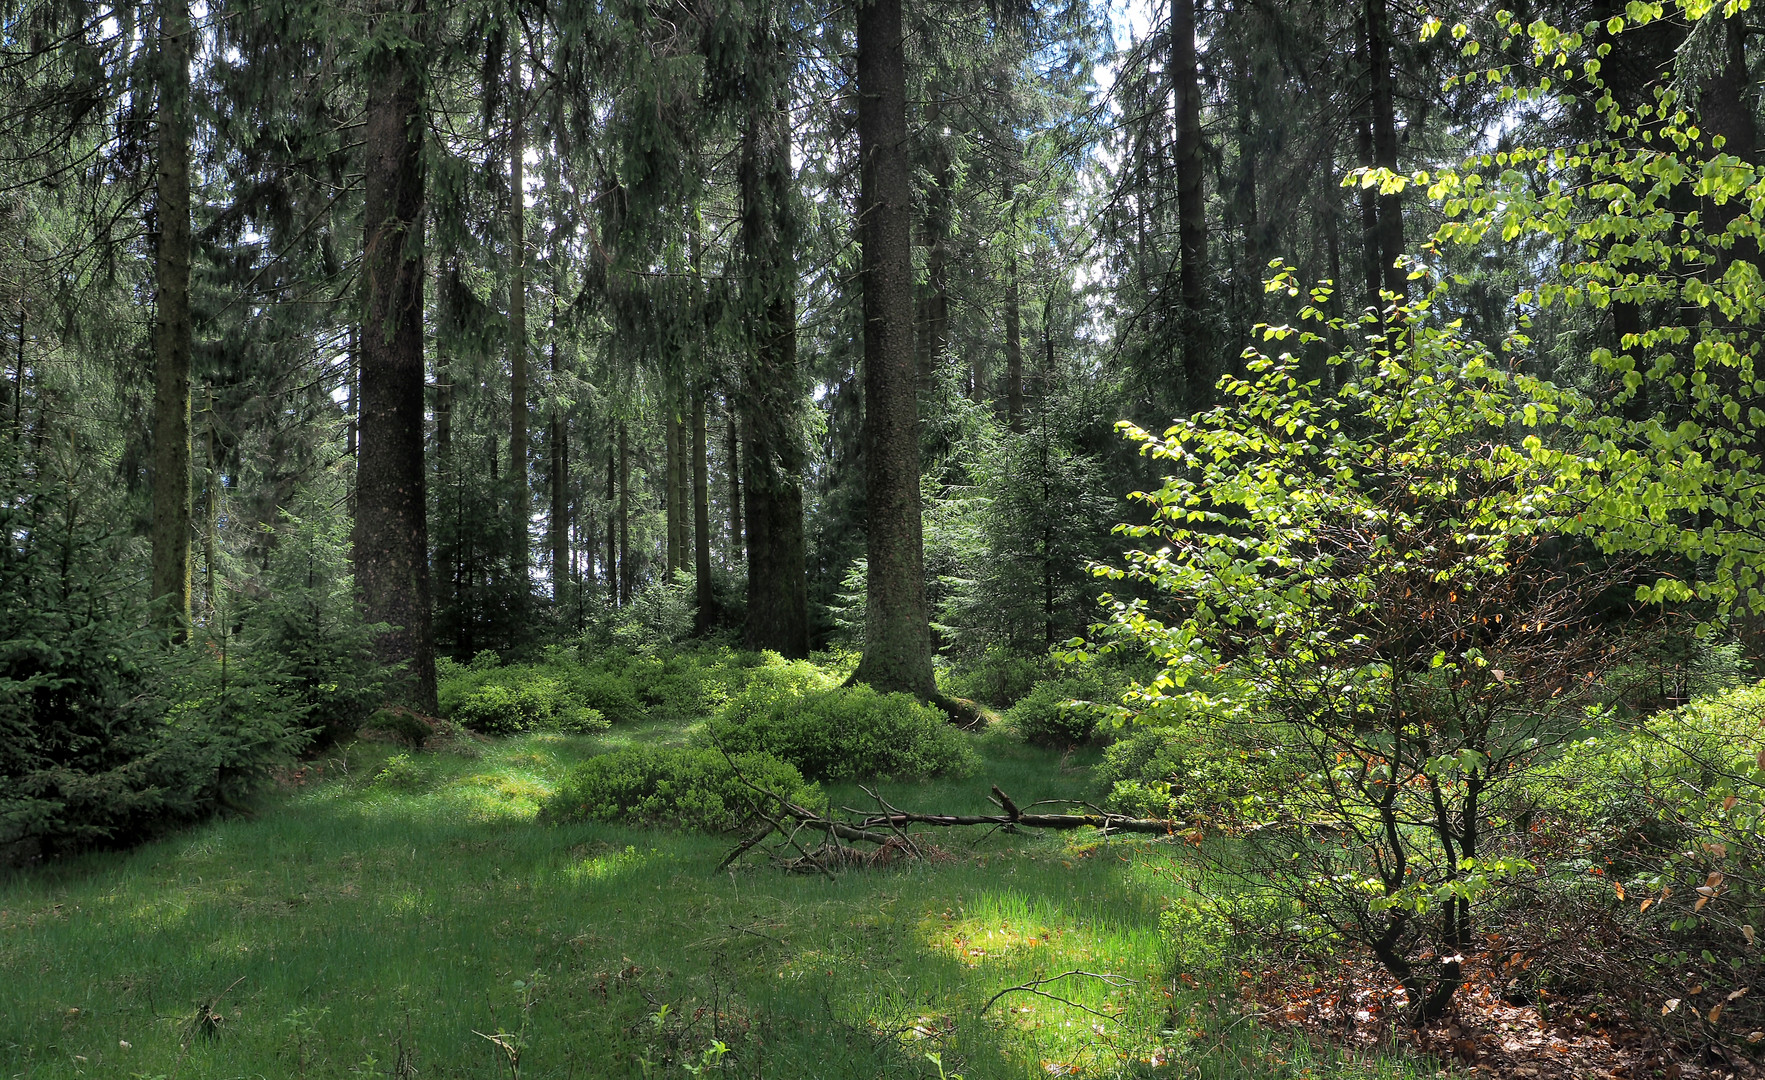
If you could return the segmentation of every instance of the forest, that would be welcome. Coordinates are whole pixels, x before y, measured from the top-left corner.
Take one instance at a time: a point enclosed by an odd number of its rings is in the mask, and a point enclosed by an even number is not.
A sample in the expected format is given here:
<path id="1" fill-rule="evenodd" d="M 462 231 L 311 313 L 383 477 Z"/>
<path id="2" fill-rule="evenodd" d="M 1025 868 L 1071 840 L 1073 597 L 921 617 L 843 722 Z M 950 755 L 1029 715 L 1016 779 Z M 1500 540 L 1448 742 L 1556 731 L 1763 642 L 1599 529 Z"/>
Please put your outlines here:
<path id="1" fill-rule="evenodd" d="M 389 1077 L 1113 1078 L 1746 1077 L 1765 1075 L 1765 716 L 1765 154 L 1760 132 L 1765 33 L 1744 0 L 1439 0 L 867 0 L 825 7 L 777 0 L 253 0 L 0 0 L 0 1075 L 18 1078 Z"/>

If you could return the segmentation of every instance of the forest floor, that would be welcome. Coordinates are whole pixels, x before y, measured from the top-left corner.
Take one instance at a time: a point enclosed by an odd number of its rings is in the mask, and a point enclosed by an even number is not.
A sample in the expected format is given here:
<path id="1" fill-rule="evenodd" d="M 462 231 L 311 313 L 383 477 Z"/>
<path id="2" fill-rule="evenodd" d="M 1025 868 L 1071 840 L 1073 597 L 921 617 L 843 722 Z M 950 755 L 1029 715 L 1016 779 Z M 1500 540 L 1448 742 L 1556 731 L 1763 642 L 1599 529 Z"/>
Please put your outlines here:
<path id="1" fill-rule="evenodd" d="M 727 840 L 599 825 L 537 826 L 539 803 L 572 762 L 623 743 L 683 739 L 682 730 L 656 725 L 588 738 L 536 734 L 399 757 L 390 746 L 360 742 L 295 774 L 251 816 L 218 821 L 128 853 L 87 856 L 0 882 L 0 1076 L 157 1078 L 662 1077 L 714 1072 L 780 1078 L 1136 1076 L 1407 1077 L 1437 1074 L 1434 1058 L 1372 1047 L 1329 1050 L 1250 1018 L 1234 971 L 1214 980 L 1175 977 L 1161 921 L 1187 874 L 1168 847 L 1144 841 L 1004 834 L 938 836 L 944 856 L 910 866 L 849 872 L 834 881 L 758 867 L 714 874 Z M 884 786 L 898 805 L 955 812 L 989 811 L 984 792 L 995 782 L 1021 802 L 1088 795 L 1088 767 L 998 735 L 977 738 L 985 767 L 968 780 Z M 998 992 L 1075 970 L 1041 991 Z M 833 803 L 862 798 L 836 785 Z"/>

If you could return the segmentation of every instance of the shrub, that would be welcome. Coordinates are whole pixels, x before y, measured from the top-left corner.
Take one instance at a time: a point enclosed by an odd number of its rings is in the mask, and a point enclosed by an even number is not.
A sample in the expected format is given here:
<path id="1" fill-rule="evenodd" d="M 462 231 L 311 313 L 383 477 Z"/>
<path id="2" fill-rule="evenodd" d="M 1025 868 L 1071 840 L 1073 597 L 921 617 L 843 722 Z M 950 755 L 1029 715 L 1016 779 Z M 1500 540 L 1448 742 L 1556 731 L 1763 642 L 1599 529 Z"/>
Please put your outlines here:
<path id="1" fill-rule="evenodd" d="M 543 807 L 542 816 L 547 822 L 600 821 L 652 824 L 717 833 L 739 832 L 756 820 L 755 805 L 759 795 L 741 779 L 802 805 L 818 805 L 822 802 L 817 786 L 807 783 L 797 768 L 766 753 L 733 754 L 733 760 L 713 748 L 636 747 L 591 758 L 572 769 Z"/>
<path id="2" fill-rule="evenodd" d="M 1039 683 L 1004 714 L 1005 721 L 1023 738 L 1033 744 L 1064 749 L 1090 742 L 1097 734 L 1099 712 L 1092 705 L 1114 705 L 1129 683 L 1125 675 L 1092 665 L 1086 665 L 1065 676 Z"/>
<path id="3" fill-rule="evenodd" d="M 1151 817 L 1213 818 L 1226 811 L 1243 812 L 1246 802 L 1275 787 L 1276 762 L 1262 759 L 1253 768 L 1250 752 L 1206 735 L 1190 724 L 1181 727 L 1140 729 L 1109 747 L 1097 769 L 1097 778 L 1110 790 L 1105 802 L 1113 809 L 1132 816 Z"/>
<path id="4" fill-rule="evenodd" d="M 575 735 L 605 730 L 610 725 L 604 714 L 584 699 L 574 666 L 556 662 L 539 665 L 514 665 L 499 668 L 482 663 L 483 654 L 468 668 L 449 664 L 439 695 L 441 711 L 469 729 L 491 735 L 507 735 L 538 728 L 551 728 Z"/>
<path id="5" fill-rule="evenodd" d="M 977 660 L 948 669 L 939 675 L 940 690 L 953 697 L 969 699 L 1001 708 L 1009 708 L 1030 692 L 1045 673 L 1046 661 L 1041 658 L 1013 655 L 1000 648 L 990 648 Z"/>
<path id="6" fill-rule="evenodd" d="M 840 780 L 870 776 L 901 778 L 968 774 L 980 761 L 965 736 L 948 725 L 941 712 L 905 694 L 881 694 L 862 684 L 849 687 L 826 686 L 829 677 L 805 663 L 758 668 L 746 689 L 734 696 L 710 728 L 709 738 L 731 753 L 767 752 L 795 765 L 807 777 L 818 780 Z"/>

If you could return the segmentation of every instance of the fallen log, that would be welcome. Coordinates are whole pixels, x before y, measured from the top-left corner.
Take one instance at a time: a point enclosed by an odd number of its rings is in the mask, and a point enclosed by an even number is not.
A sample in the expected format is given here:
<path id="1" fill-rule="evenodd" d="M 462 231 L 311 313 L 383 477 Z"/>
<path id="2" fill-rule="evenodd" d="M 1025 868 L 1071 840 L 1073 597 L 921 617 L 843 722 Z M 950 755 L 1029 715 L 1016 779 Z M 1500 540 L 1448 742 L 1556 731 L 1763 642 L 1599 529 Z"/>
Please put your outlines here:
<path id="1" fill-rule="evenodd" d="M 995 814 L 940 814 L 905 811 L 893 806 L 870 788 L 862 788 L 878 805 L 876 812 L 842 808 L 851 817 L 841 818 L 802 806 L 745 779 L 737 775 L 764 802 L 759 814 L 768 824 L 732 850 L 718 866 L 720 872 L 773 835 L 782 835 L 800 857 L 793 866 L 806 859 L 825 872 L 825 863 L 795 843 L 793 836 L 803 829 L 824 834 L 836 849 L 841 842 L 903 848 L 918 857 L 919 851 L 908 830 L 912 825 L 939 828 L 987 826 L 1007 831 L 1022 829 L 1067 830 L 1090 827 L 1105 835 L 1120 833 L 1172 836 L 1186 824 L 1181 821 L 1127 817 L 1090 806 L 1085 813 L 1037 813 L 1035 807 L 1047 805 L 1071 805 L 1070 801 L 1052 800 L 1032 804 L 1026 813 L 995 785 L 990 798 L 1003 812 Z M 850 861 L 842 856 L 833 860 L 843 865 Z"/>

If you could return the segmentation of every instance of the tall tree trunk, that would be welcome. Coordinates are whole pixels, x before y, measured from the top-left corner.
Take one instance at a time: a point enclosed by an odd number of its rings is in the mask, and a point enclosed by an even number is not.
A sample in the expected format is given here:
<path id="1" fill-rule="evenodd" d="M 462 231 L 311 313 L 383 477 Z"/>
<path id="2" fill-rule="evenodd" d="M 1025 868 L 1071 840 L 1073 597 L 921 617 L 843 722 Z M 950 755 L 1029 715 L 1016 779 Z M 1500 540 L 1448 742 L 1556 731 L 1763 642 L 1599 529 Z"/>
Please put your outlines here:
<path id="1" fill-rule="evenodd" d="M 740 161 L 743 257 L 751 293 L 749 323 L 755 329 L 743 394 L 744 476 L 748 548 L 747 609 L 744 642 L 751 649 L 772 649 L 791 659 L 809 655 L 802 475 L 805 456 L 795 421 L 801 396 L 797 359 L 795 236 L 788 100 L 782 89 L 787 60 L 772 14 L 764 8 L 756 31 L 767 54 L 764 65 L 778 76 L 767 101 L 756 102 L 747 114 Z M 914 394 L 910 335 L 907 394 Z M 911 307 L 906 331 L 912 333 Z"/>
<path id="2" fill-rule="evenodd" d="M 379 34 L 407 45 L 377 52 L 369 73 L 364 136 L 366 161 L 360 387 L 362 427 L 358 461 L 357 510 L 353 546 L 357 588 L 367 621 L 393 627 L 376 641 L 381 661 L 405 665 L 402 697 L 427 712 L 437 705 L 431 628 L 424 457 L 423 261 L 424 181 L 422 166 L 422 45 L 426 37 L 425 0 L 382 1 L 375 11 Z"/>
<path id="3" fill-rule="evenodd" d="M 693 536 L 696 601 L 695 632 L 702 634 L 708 630 L 716 615 L 711 565 L 710 522 L 710 493 L 707 439 L 706 390 L 701 390 L 692 395 L 691 427 L 692 445 Z"/>
<path id="4" fill-rule="evenodd" d="M 929 189 L 924 193 L 925 209 L 926 281 L 920 316 L 922 334 L 920 384 L 923 392 L 930 392 L 945 361 L 948 348 L 950 232 L 955 175 L 950 155 L 942 140 L 941 104 L 935 97 L 925 106 L 930 182 Z"/>
<path id="5" fill-rule="evenodd" d="M 617 514 L 617 466 L 615 455 L 616 434 L 610 431 L 607 458 L 607 486 L 606 490 L 607 512 L 607 531 L 605 565 L 608 589 L 608 601 L 610 606 L 617 607 L 620 600 Z"/>
<path id="6" fill-rule="evenodd" d="M 1014 249 L 1009 258 L 1005 305 L 1006 396 L 1008 426 L 1012 431 L 1021 433 L 1024 429 L 1022 315 L 1021 293 L 1019 281 L 1019 255 Z"/>
<path id="7" fill-rule="evenodd" d="M 739 432 L 738 409 L 733 395 L 726 398 L 727 442 L 727 456 L 729 491 L 729 562 L 732 570 L 745 560 L 745 535 L 743 517 L 743 495 L 741 479 L 741 442 Z"/>
<path id="8" fill-rule="evenodd" d="M 631 560 L 630 545 L 630 458 L 627 424 L 621 420 L 618 427 L 618 584 L 619 605 L 623 606 L 629 603 L 632 596 L 636 569 Z"/>
<path id="9" fill-rule="evenodd" d="M 568 422 L 564 414 L 555 411 L 549 425 L 550 475 L 550 504 L 549 521 L 554 603 L 562 603 L 567 597 L 566 587 L 572 578 L 571 535 L 568 459 Z M 556 369 L 556 354 L 554 345 L 553 364 Z"/>
<path id="10" fill-rule="evenodd" d="M 220 508 L 217 488 L 221 482 L 220 454 L 214 412 L 214 395 L 210 389 L 206 400 L 207 472 L 204 494 L 203 549 L 205 611 L 212 629 L 216 613 L 217 535 Z"/>
<path id="11" fill-rule="evenodd" d="M 864 325 L 865 405 L 863 432 L 866 460 L 868 559 L 865 645 L 854 679 L 884 691 L 904 691 L 926 699 L 935 695 L 923 561 L 923 533 L 913 331 L 912 196 L 906 151 L 908 141 L 901 0 L 866 0 L 857 11 L 857 74 L 860 181 L 859 214 Z"/>
<path id="12" fill-rule="evenodd" d="M 522 30 L 518 13 L 511 7 L 507 34 L 509 57 L 508 81 L 510 202 L 509 209 L 509 327 L 508 356 L 511 394 L 510 409 L 509 483 L 512 508 L 513 574 L 520 599 L 528 594 L 530 491 L 528 479 L 528 371 L 526 313 L 526 263 L 522 59 Z"/>
<path id="13" fill-rule="evenodd" d="M 1396 130 L 1392 64 L 1390 53 L 1391 32 L 1386 0 L 1365 0 L 1365 21 L 1368 44 L 1371 133 L 1373 164 L 1394 171 L 1398 166 L 1398 143 Z M 1385 288 L 1402 299 L 1407 297 L 1407 272 L 1396 265 L 1404 247 L 1401 193 L 1378 195 L 1378 248 Z"/>
<path id="14" fill-rule="evenodd" d="M 1179 283 L 1185 317 L 1181 335 L 1184 379 L 1190 407 L 1198 410 L 1212 401 L 1212 381 L 1202 316 L 1206 302 L 1205 285 L 1208 269 L 1204 177 L 1206 166 L 1202 143 L 1201 104 L 1195 36 L 1195 0 L 1172 0 L 1170 74 L 1175 112 L 1177 192 L 1180 263 Z"/>
<path id="15" fill-rule="evenodd" d="M 671 582 L 674 571 L 680 567 L 678 504 L 677 444 L 679 436 L 679 428 L 674 410 L 672 387 L 664 392 L 664 491 L 666 575 Z"/>
<path id="16" fill-rule="evenodd" d="M 158 113 L 155 214 L 158 230 L 156 253 L 155 411 L 154 415 L 151 597 L 161 602 L 160 617 L 175 641 L 184 642 L 189 632 L 191 595 L 190 544 L 190 396 L 191 322 L 189 288 L 191 257 L 189 162 L 190 147 L 190 24 L 186 0 L 160 0 Z"/>

